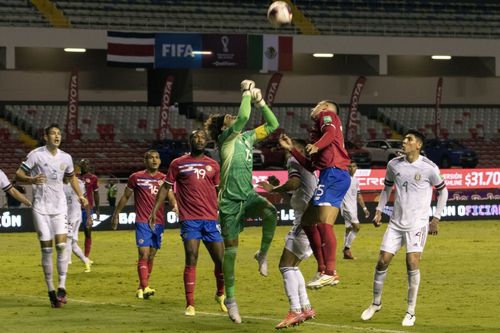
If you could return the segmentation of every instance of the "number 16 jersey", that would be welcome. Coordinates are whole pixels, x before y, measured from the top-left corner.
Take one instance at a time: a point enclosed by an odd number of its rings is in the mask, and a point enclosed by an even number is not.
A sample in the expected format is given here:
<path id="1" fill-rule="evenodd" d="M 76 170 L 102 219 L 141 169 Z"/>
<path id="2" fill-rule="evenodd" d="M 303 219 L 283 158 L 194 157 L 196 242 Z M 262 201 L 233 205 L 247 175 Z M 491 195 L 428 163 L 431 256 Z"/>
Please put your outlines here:
<path id="1" fill-rule="evenodd" d="M 127 187 L 134 191 L 134 198 L 136 217 L 136 223 L 148 223 L 149 216 L 155 204 L 157 194 L 165 179 L 165 174 L 158 171 L 153 175 L 147 172 L 147 169 L 133 173 L 128 180 Z M 155 224 L 164 224 L 164 207 L 162 204 L 156 215 Z"/>

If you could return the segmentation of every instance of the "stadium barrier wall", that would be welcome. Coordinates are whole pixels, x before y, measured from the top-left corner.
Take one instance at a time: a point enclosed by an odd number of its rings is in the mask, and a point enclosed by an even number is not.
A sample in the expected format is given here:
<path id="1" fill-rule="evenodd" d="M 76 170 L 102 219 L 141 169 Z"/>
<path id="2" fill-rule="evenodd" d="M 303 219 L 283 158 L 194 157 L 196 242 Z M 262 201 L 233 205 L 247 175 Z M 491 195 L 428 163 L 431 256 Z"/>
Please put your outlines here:
<path id="1" fill-rule="evenodd" d="M 457 220 L 461 221 L 472 220 L 500 220 L 500 202 L 497 200 L 468 200 L 466 201 L 449 201 L 445 207 L 442 216 L 442 221 Z M 35 231 L 32 215 L 32 210 L 28 208 L 15 208 L 11 209 L 0 209 L 0 233 L 31 232 Z M 126 206 L 120 214 L 118 230 L 129 230 L 134 229 L 135 217 L 134 206 Z M 113 211 L 113 207 L 101 207 L 100 221 L 94 220 L 94 230 L 99 231 L 111 230 L 111 216 Z M 278 212 L 278 225 L 291 225 L 295 218 L 293 209 L 287 204 L 276 204 Z M 171 229 L 179 228 L 178 218 L 172 211 L 167 211 L 165 215 L 165 229 Z M 366 205 L 371 212 L 371 216 L 368 220 L 363 217 L 363 213 L 359 207 L 358 215 L 361 223 L 370 223 L 377 204 L 376 202 L 367 202 Z M 261 219 L 258 217 L 248 217 L 246 220 L 248 226 L 261 226 Z M 383 211 L 386 215 L 392 214 L 392 206 L 387 205 Z M 336 223 L 343 224 L 341 216 Z M 387 222 L 388 218 L 385 215 L 382 221 Z M 431 209 L 429 209 L 429 215 L 431 215 Z M 435 202 L 432 209 L 435 209 Z"/>

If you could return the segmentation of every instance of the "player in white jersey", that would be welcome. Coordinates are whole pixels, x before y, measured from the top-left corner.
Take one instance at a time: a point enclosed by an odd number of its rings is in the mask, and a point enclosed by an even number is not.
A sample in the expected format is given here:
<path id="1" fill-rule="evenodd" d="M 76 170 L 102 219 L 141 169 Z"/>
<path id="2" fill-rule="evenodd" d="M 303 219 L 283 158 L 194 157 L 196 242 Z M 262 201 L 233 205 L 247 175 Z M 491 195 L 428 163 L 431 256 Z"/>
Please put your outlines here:
<path id="1" fill-rule="evenodd" d="M 431 161 L 420 154 L 425 138 L 419 131 L 409 130 L 404 137 L 402 146 L 404 155 L 393 159 L 388 163 L 384 182 L 385 187 L 381 194 L 373 222 L 376 227 L 381 226 L 381 214 L 392 192 L 392 187 L 396 186 L 394 205 L 394 209 L 382 241 L 379 257 L 374 275 L 373 288 L 373 302 L 361 315 L 362 320 L 370 320 L 375 313 L 381 309 L 381 301 L 382 291 L 389 264 L 396 253 L 402 246 L 406 245 L 406 263 L 408 278 L 408 307 L 402 322 L 402 326 L 413 326 L 416 320 L 415 309 L 420 279 L 419 263 L 426 241 L 426 234 L 437 235 L 439 221 L 448 197 L 448 192 L 438 167 Z M 429 216 L 433 187 L 438 191 L 438 198 L 435 213 L 429 224 Z"/>
<path id="2" fill-rule="evenodd" d="M 279 263 L 279 269 L 283 277 L 285 292 L 288 296 L 290 307 L 288 314 L 275 328 L 280 329 L 285 328 L 299 324 L 304 321 L 314 318 L 315 312 L 312 308 L 307 294 L 305 280 L 298 266 L 302 260 L 306 259 L 313 254 L 307 237 L 300 224 L 301 218 L 317 186 L 318 180 L 315 174 L 305 169 L 294 157 L 290 156 L 287 161 L 288 177 L 287 182 L 280 186 L 274 186 L 267 182 L 260 182 L 259 186 L 269 192 L 282 193 L 293 192 L 290 202 L 291 206 L 294 210 L 295 217 L 292 228 L 287 235 L 285 239 L 285 245 Z M 304 149 L 307 143 L 303 140 L 297 139 L 293 139 L 293 144 L 296 149 L 304 153 Z"/>
<path id="3" fill-rule="evenodd" d="M 67 203 L 68 239 L 69 246 L 66 247 L 68 263 L 71 263 L 71 256 L 73 252 L 84 264 L 85 266 L 84 272 L 91 272 L 91 260 L 85 256 L 81 248 L 79 247 L 78 242 L 79 227 L 82 222 L 82 207 L 75 192 L 73 191 L 68 178 L 64 178 L 64 192 L 66 197 Z M 85 184 L 81 180 L 77 178 L 80 189 L 85 197 Z M 90 206 L 83 207 L 85 208 L 87 214 L 85 215 L 88 219 L 92 219 L 90 212 Z"/>
<path id="4" fill-rule="evenodd" d="M 358 211 L 357 204 L 359 203 L 363 210 L 366 219 L 369 217 L 370 213 L 365 204 L 362 196 L 360 192 L 359 182 L 355 176 L 357 166 L 355 162 L 353 161 L 347 166 L 351 177 L 351 181 L 350 186 L 344 197 L 341 207 L 341 214 L 345 222 L 345 231 L 343 257 L 345 259 L 355 259 L 351 252 L 351 246 L 360 229 L 360 223 L 358 217 Z"/>
<path id="5" fill-rule="evenodd" d="M 87 201 L 83 196 L 76 179 L 71 156 L 58 148 L 61 143 L 61 132 L 58 124 L 51 124 L 44 130 L 44 138 L 46 145 L 32 150 L 16 172 L 17 179 L 21 182 L 32 184 L 34 197 L 33 208 L 33 219 L 40 243 L 42 256 L 42 265 L 52 307 L 60 307 L 67 301 L 65 284 L 68 262 L 65 251 L 68 229 L 66 218 L 67 205 L 63 187 L 63 178 L 67 177 L 81 204 L 87 206 Z M 52 250 L 53 238 L 55 240 L 57 255 L 57 267 L 59 278 L 57 294 L 55 290 L 52 275 L 53 271 L 52 262 Z"/>
<path id="6" fill-rule="evenodd" d="M 9 180 L 5 173 L 0 169 L 0 187 L 4 192 L 8 193 L 17 200 L 22 203 L 30 207 L 32 206 L 32 203 L 21 193 L 15 188 Z"/>

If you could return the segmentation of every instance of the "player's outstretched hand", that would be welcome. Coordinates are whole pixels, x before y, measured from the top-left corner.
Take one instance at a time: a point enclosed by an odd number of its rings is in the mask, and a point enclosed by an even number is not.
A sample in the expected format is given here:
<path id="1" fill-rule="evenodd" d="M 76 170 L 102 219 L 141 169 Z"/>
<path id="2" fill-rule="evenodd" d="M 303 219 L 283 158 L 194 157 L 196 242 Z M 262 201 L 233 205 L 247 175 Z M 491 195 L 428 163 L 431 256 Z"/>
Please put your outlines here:
<path id="1" fill-rule="evenodd" d="M 429 229 L 428 234 L 433 235 L 437 235 L 438 233 L 438 229 L 439 219 L 438 219 L 435 217 L 433 217 L 429 224 Z"/>
<path id="2" fill-rule="evenodd" d="M 266 103 L 263 98 L 261 90 L 258 88 L 253 88 L 250 90 L 251 94 L 252 101 L 256 107 L 261 108 L 263 108 L 266 104 Z"/>
<path id="3" fill-rule="evenodd" d="M 307 144 L 305 148 L 305 151 L 307 155 L 311 155 L 317 153 L 318 151 L 318 147 L 313 144 Z"/>
<path id="4" fill-rule="evenodd" d="M 279 180 L 276 176 L 272 175 L 268 177 L 267 180 L 271 185 L 275 186 L 275 187 L 280 185 L 280 181 Z"/>
<path id="5" fill-rule="evenodd" d="M 243 80 L 240 84 L 240 89 L 243 95 L 249 95 L 251 89 L 255 88 L 255 82 L 251 80 Z"/>
<path id="6" fill-rule="evenodd" d="M 382 219 L 381 211 L 377 210 L 376 209 L 375 215 L 373 219 L 373 223 L 375 227 L 380 227 L 382 223 L 381 221 Z"/>
<path id="7" fill-rule="evenodd" d="M 363 209 L 365 216 L 365 218 L 368 218 L 370 215 L 370 213 L 367 207 L 364 207 Z"/>
<path id="8" fill-rule="evenodd" d="M 274 188 L 275 187 L 268 182 L 266 181 L 262 181 L 257 183 L 259 188 L 261 188 L 268 192 L 272 192 L 272 191 Z"/>
<path id="9" fill-rule="evenodd" d="M 279 143 L 283 149 L 290 151 L 293 149 L 293 144 L 291 138 L 289 137 L 285 134 L 281 134 L 279 138 Z"/>

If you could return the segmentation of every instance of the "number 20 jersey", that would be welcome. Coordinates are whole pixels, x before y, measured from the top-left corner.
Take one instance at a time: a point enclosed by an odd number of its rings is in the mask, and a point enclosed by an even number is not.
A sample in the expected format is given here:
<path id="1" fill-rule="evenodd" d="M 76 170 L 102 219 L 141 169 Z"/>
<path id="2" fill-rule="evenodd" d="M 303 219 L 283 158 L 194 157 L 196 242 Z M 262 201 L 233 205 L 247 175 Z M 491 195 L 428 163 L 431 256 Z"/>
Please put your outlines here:
<path id="1" fill-rule="evenodd" d="M 176 182 L 176 198 L 178 203 L 179 215 L 180 221 L 191 220 L 218 220 L 217 209 L 218 211 L 216 187 L 220 184 L 220 167 L 216 161 L 206 156 L 200 157 L 194 157 L 188 154 L 171 161 L 167 175 L 166 182 L 173 186 Z"/>
<path id="2" fill-rule="evenodd" d="M 156 196 L 164 182 L 166 175 L 158 171 L 153 175 L 149 174 L 145 169 L 134 173 L 128 179 L 127 187 L 134 191 L 134 197 L 136 217 L 136 223 L 148 223 L 149 216 L 155 204 Z M 155 224 L 164 224 L 164 206 L 162 205 L 158 211 L 156 217 Z"/>

